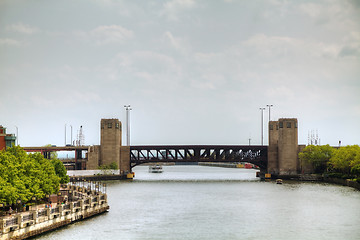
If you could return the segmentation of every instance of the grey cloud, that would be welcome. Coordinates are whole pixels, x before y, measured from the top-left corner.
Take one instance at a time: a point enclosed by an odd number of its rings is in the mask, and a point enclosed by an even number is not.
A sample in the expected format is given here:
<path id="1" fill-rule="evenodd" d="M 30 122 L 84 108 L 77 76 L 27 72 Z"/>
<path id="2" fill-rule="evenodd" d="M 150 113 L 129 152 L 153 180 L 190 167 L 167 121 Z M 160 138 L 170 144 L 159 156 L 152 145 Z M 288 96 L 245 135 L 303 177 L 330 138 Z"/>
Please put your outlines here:
<path id="1" fill-rule="evenodd" d="M 340 57 L 360 57 L 360 48 L 358 47 L 348 46 L 344 46 L 341 50 L 339 54 Z"/>

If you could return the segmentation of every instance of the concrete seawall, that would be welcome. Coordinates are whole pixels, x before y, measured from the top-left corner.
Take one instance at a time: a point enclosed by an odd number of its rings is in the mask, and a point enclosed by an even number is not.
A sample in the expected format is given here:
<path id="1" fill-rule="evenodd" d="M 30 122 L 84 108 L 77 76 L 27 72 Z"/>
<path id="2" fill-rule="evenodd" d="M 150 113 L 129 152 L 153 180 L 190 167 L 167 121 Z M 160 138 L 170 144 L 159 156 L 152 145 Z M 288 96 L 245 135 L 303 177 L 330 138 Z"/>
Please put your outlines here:
<path id="1" fill-rule="evenodd" d="M 0 240 L 15 239 L 25 239 L 72 223 L 81 220 L 106 212 L 109 208 L 107 201 L 107 195 L 100 192 L 88 191 L 86 189 L 73 186 L 68 186 L 68 189 L 62 189 L 63 192 L 70 192 L 73 199 L 65 204 L 57 204 L 53 207 L 39 208 L 35 210 L 28 211 L 7 216 L 0 219 Z"/>
<path id="2" fill-rule="evenodd" d="M 353 181 L 352 181 L 349 179 L 330 178 L 324 178 L 324 182 L 331 183 L 339 184 L 345 186 L 351 187 L 356 189 L 359 190 L 360 190 L 360 183 Z"/>

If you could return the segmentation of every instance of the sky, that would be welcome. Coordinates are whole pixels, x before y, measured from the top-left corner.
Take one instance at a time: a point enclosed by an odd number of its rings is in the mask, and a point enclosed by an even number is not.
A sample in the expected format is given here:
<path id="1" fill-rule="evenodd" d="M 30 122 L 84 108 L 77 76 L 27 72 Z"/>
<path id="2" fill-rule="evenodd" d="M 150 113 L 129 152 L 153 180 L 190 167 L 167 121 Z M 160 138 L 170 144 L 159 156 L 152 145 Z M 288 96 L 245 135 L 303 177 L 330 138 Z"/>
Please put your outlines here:
<path id="1" fill-rule="evenodd" d="M 299 144 L 307 144 L 309 132 L 317 132 L 322 144 L 338 145 L 340 140 L 343 145 L 360 144 L 360 0 L 316 0 L 311 1 L 261 0 L 151 0 L 143 1 L 121 0 L 0 0 L 0 124 L 6 127 L 8 133 L 18 133 L 18 143 L 22 146 L 65 145 L 65 125 L 67 135 L 66 144 L 71 142 L 70 131 L 73 127 L 73 141 L 82 125 L 86 145 L 100 144 L 100 119 L 105 118 L 119 118 L 125 133 L 125 114 L 124 105 L 131 104 L 130 121 L 131 145 L 220 144 L 261 145 L 261 107 L 266 108 L 263 114 L 264 145 L 268 143 L 267 126 L 270 110 L 265 106 L 271 104 L 270 115 L 271 120 L 282 118 L 298 118 Z"/>

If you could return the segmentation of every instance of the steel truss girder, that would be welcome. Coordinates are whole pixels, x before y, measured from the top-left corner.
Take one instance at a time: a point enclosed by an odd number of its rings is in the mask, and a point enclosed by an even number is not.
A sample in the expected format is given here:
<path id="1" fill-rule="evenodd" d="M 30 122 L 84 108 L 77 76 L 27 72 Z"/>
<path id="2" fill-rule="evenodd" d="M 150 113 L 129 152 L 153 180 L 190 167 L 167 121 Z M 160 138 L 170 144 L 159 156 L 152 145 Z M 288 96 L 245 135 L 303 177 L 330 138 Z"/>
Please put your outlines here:
<path id="1" fill-rule="evenodd" d="M 266 169 L 267 165 L 267 146 L 251 146 L 229 145 L 187 145 L 173 146 L 130 146 L 130 151 L 131 167 L 145 163 L 154 162 L 247 162 L 252 163 L 260 167 Z"/>

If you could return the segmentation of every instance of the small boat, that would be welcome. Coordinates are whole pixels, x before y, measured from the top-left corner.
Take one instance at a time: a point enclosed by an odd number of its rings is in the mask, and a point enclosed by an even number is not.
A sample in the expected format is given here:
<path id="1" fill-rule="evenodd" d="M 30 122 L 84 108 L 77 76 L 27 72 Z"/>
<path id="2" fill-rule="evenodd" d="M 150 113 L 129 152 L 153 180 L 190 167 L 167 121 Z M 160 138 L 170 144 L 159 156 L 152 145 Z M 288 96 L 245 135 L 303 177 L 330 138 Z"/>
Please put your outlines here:
<path id="1" fill-rule="evenodd" d="M 162 166 L 157 164 L 158 165 L 155 165 L 149 166 L 149 172 L 152 173 L 162 173 L 163 171 L 163 170 Z"/>
<path id="2" fill-rule="evenodd" d="M 283 182 L 283 180 L 281 179 L 276 179 L 276 184 L 282 184 Z"/>

